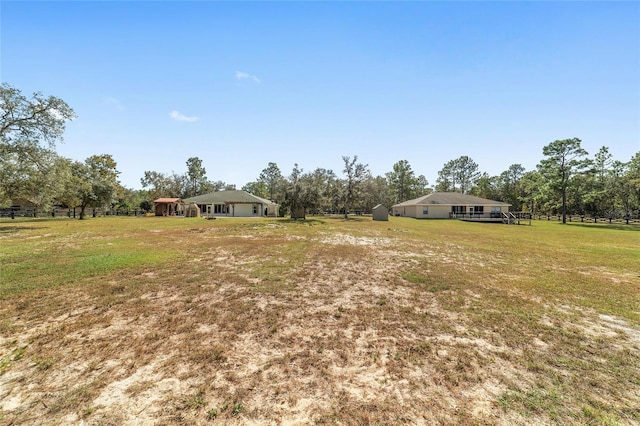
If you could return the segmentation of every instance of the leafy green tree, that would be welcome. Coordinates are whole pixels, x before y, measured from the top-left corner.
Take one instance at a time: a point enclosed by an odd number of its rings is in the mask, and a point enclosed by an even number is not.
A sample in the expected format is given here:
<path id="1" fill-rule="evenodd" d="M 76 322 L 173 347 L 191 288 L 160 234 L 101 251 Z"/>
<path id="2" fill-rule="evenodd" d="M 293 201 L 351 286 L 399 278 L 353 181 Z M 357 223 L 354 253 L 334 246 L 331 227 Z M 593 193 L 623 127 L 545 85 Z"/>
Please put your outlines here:
<path id="1" fill-rule="evenodd" d="M 581 158 L 589 154 L 581 147 L 581 140 L 577 138 L 557 140 L 549 144 L 543 148 L 543 153 L 547 158 L 543 159 L 538 166 L 539 171 L 544 177 L 551 188 L 561 200 L 562 222 L 566 224 L 567 206 L 567 190 L 569 186 L 570 180 L 573 174 L 585 168 L 586 164 Z"/>
<path id="2" fill-rule="evenodd" d="M 84 208 L 86 208 L 90 202 L 87 195 L 91 193 L 92 188 L 88 166 L 84 162 L 74 161 L 70 163 L 70 176 L 66 181 L 63 193 L 58 199 L 62 204 L 70 208 L 74 209 L 74 218 L 75 216 L 75 209 L 82 206 L 83 202 L 85 202 Z"/>
<path id="3" fill-rule="evenodd" d="M 185 174 L 180 174 L 172 171 L 168 178 L 168 196 L 176 198 L 186 198 L 188 193 L 189 184 L 188 180 L 188 176 Z"/>
<path id="4" fill-rule="evenodd" d="M 203 167 L 201 158 L 196 157 L 191 157 L 186 161 L 187 169 L 187 180 L 188 184 L 185 191 L 184 198 L 203 194 L 203 187 L 205 187 L 207 182 L 206 175 L 206 169 Z"/>
<path id="5" fill-rule="evenodd" d="M 110 206 L 120 186 L 117 180 L 119 173 L 116 168 L 117 164 L 109 154 L 102 155 L 95 155 L 86 159 L 84 163 L 78 162 L 73 163 L 72 170 L 74 187 L 68 187 L 69 192 L 65 197 L 67 201 L 72 203 L 71 208 L 80 207 L 80 219 L 85 219 L 86 209 L 90 207 L 96 208 Z"/>
<path id="6" fill-rule="evenodd" d="M 289 209 L 291 213 L 291 217 L 294 219 L 298 219 L 298 212 L 303 206 L 303 184 L 302 180 L 303 174 L 303 169 L 299 167 L 296 162 L 288 179 L 288 183 L 286 189 L 284 207 Z"/>
<path id="7" fill-rule="evenodd" d="M 362 207 L 365 212 L 370 213 L 377 204 L 382 204 L 388 208 L 394 204 L 394 199 L 390 194 L 390 190 L 387 177 L 379 176 L 373 177 L 371 176 L 365 180 L 362 185 L 362 194 L 363 192 Z"/>
<path id="8" fill-rule="evenodd" d="M 29 149 L 34 145 L 45 146 L 52 149 L 57 141 L 62 141 L 66 122 L 75 118 L 76 116 L 72 108 L 59 98 L 52 96 L 46 98 L 39 92 L 33 93 L 31 100 L 22 95 L 21 91 L 4 82 L 0 87 L 0 143 L 19 150 L 24 148 Z"/>
<path id="9" fill-rule="evenodd" d="M 545 190 L 544 178 L 538 170 L 534 171 L 525 172 L 519 182 L 520 188 L 520 192 L 519 199 L 521 203 L 521 208 L 523 211 L 527 211 L 533 214 L 543 211 L 548 196 Z"/>
<path id="10" fill-rule="evenodd" d="M 640 152 L 637 152 L 628 163 L 614 162 L 614 170 L 616 174 L 620 178 L 615 181 L 616 187 L 613 189 L 625 215 L 631 215 L 635 209 L 637 215 L 640 216 Z"/>
<path id="11" fill-rule="evenodd" d="M 342 180 L 338 178 L 334 171 L 330 170 L 326 170 L 326 178 L 325 201 L 325 205 L 324 210 L 330 212 L 337 212 L 340 208 L 342 200 L 342 190 L 343 184 Z"/>
<path id="12" fill-rule="evenodd" d="M 323 202 L 323 197 L 325 189 L 323 170 L 317 168 L 314 172 L 304 173 L 300 176 L 300 180 L 299 205 L 304 209 L 305 217 L 307 213 L 317 214 Z"/>
<path id="13" fill-rule="evenodd" d="M 242 187 L 242 190 L 250 193 L 259 197 L 268 198 L 269 196 L 268 190 L 264 182 L 258 181 L 249 182 Z"/>
<path id="14" fill-rule="evenodd" d="M 415 194 L 418 186 L 418 181 L 412 168 L 407 160 L 400 160 L 393 165 L 393 170 L 386 174 L 388 185 L 393 197 L 393 202 L 394 204 L 402 202 L 412 198 Z"/>
<path id="15" fill-rule="evenodd" d="M 121 211 L 141 210 L 150 211 L 141 207 L 142 203 L 148 202 L 148 195 L 147 191 L 141 190 L 136 190 L 128 188 L 122 188 L 119 192 L 117 201 L 116 208 Z M 144 207 L 149 207 L 146 203 Z"/>
<path id="16" fill-rule="evenodd" d="M 447 162 L 439 172 L 436 186 L 436 190 L 442 192 L 460 192 L 464 194 L 470 192 L 476 182 L 480 177 L 479 166 L 469 156 L 463 156 Z"/>
<path id="17" fill-rule="evenodd" d="M 456 179 L 460 186 L 460 192 L 464 194 L 468 193 L 481 175 L 478 164 L 469 157 L 467 156 L 462 156 L 455 160 L 456 168 Z"/>
<path id="18" fill-rule="evenodd" d="M 202 193 L 204 193 L 215 192 L 229 190 L 235 190 L 237 185 L 233 184 L 229 184 L 223 181 L 219 180 L 217 181 L 209 181 L 207 184 L 207 190 Z"/>
<path id="19" fill-rule="evenodd" d="M 497 188 L 497 193 L 493 199 L 505 202 L 511 204 L 513 211 L 522 211 L 521 198 L 522 193 L 520 182 L 525 173 L 525 168 L 520 164 L 512 164 L 509 168 L 498 176 L 496 184 Z"/>
<path id="20" fill-rule="evenodd" d="M 433 190 L 429 187 L 429 183 L 428 181 L 424 175 L 419 175 L 417 179 L 416 185 L 415 192 L 412 197 L 413 198 L 417 198 L 421 196 L 430 194 Z"/>
<path id="21" fill-rule="evenodd" d="M 568 196 L 570 202 L 569 211 L 576 212 L 591 214 L 595 217 L 607 216 L 615 213 L 615 198 L 614 193 L 609 190 L 612 183 L 613 176 L 611 167 L 613 162 L 612 157 L 607 147 L 603 146 L 595 155 L 593 159 L 586 159 L 584 163 L 585 169 L 582 173 L 574 175 L 571 179 L 570 192 L 574 197 Z"/>
<path id="22" fill-rule="evenodd" d="M 154 204 L 151 202 L 145 199 L 144 201 L 140 202 L 139 207 L 141 210 L 147 213 L 152 211 L 154 208 Z"/>
<path id="23" fill-rule="evenodd" d="M 346 177 L 344 181 L 344 211 L 345 219 L 348 218 L 349 211 L 353 203 L 358 200 L 362 183 L 369 177 L 368 165 L 357 162 L 358 157 L 354 156 L 352 160 L 349 156 L 343 156 L 342 158 L 344 162 L 345 168 L 342 170 Z"/>
<path id="24" fill-rule="evenodd" d="M 150 201 L 163 197 L 168 197 L 172 195 L 169 192 L 171 186 L 170 177 L 161 172 L 153 171 L 145 171 L 143 177 L 140 181 L 143 188 L 149 188 L 148 191 Z"/>
<path id="25" fill-rule="evenodd" d="M 6 156 L 1 162 L 3 167 L 0 168 L 0 198 L 4 198 L 4 204 L 8 204 L 11 200 L 24 200 L 33 204 L 36 213 L 51 207 L 64 190 L 65 183 L 70 177 L 70 161 L 59 156 L 52 150 L 34 145 L 33 149 L 21 151 L 14 151 Z"/>
<path id="26" fill-rule="evenodd" d="M 457 174 L 455 173 L 456 167 L 455 160 L 449 160 L 438 173 L 438 177 L 436 181 L 436 185 L 435 189 L 439 192 L 454 192 L 456 189 L 456 182 Z"/>
<path id="27" fill-rule="evenodd" d="M 63 186 L 62 173 L 65 163 L 54 152 L 55 143 L 62 141 L 66 122 L 75 118 L 75 113 L 65 102 L 54 96 L 45 97 L 40 93 L 35 93 L 28 99 L 18 89 L 4 82 L 0 87 L 0 205 L 8 205 L 13 197 L 31 200 L 41 207 L 48 207 Z M 60 179 L 51 179 L 59 173 Z"/>
<path id="28" fill-rule="evenodd" d="M 332 184 L 335 179 L 335 175 L 333 171 L 322 168 L 316 168 L 313 172 L 307 173 L 302 176 L 303 188 L 303 204 L 305 211 L 314 214 L 332 209 L 331 208 L 331 192 Z"/>
<path id="29" fill-rule="evenodd" d="M 479 197 L 488 199 L 493 200 L 497 200 L 500 198 L 499 193 L 497 182 L 498 178 L 489 176 L 487 173 L 483 173 L 476 181 L 475 186 L 471 189 L 471 194 Z"/>
<path id="30" fill-rule="evenodd" d="M 269 162 L 267 168 L 263 169 L 259 176 L 258 181 L 263 183 L 266 186 L 269 199 L 276 202 L 281 202 L 283 194 L 282 187 L 283 189 L 284 178 L 279 168 L 276 163 Z"/>

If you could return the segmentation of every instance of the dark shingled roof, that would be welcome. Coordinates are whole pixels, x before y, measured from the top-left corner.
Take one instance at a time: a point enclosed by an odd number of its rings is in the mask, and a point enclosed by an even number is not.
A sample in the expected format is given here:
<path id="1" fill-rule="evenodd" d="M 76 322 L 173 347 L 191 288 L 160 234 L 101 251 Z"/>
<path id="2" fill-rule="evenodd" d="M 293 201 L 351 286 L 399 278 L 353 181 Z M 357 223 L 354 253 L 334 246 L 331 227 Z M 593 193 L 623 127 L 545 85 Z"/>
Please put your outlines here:
<path id="1" fill-rule="evenodd" d="M 418 205 L 471 205 L 510 206 L 510 204 L 502 202 L 490 200 L 466 194 L 463 194 L 455 192 L 434 192 L 434 193 L 394 205 L 393 207 L 398 207 Z"/>
<path id="2" fill-rule="evenodd" d="M 273 202 L 241 190 L 228 190 L 226 191 L 218 191 L 185 199 L 184 201 L 188 203 L 205 204 L 222 204 L 226 203 L 230 204 L 237 203 L 239 204 L 244 203 L 248 204 L 251 203 L 274 204 Z"/>

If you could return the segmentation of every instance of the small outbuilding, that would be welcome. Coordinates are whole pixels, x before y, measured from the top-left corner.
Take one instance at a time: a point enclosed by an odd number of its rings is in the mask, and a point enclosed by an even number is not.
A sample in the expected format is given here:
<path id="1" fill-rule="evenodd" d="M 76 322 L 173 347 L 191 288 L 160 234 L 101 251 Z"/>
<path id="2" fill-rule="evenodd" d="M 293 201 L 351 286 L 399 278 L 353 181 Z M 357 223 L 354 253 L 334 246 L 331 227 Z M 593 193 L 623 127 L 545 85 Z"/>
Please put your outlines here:
<path id="1" fill-rule="evenodd" d="M 186 218 L 187 217 L 200 217 L 200 209 L 197 204 L 193 203 L 186 205 L 184 213 Z"/>
<path id="2" fill-rule="evenodd" d="M 302 207 L 297 207 L 292 210 L 291 215 L 291 219 L 298 220 L 296 219 L 301 219 L 305 220 L 306 218 L 306 212 L 304 208 Z"/>
<path id="3" fill-rule="evenodd" d="M 374 207 L 372 211 L 373 219 L 373 220 L 378 221 L 388 221 L 388 208 L 382 204 L 378 204 L 378 205 Z"/>
<path id="4" fill-rule="evenodd" d="M 179 198 L 161 198 L 154 200 L 155 210 L 155 216 L 175 216 L 182 215 L 183 213 L 184 202 Z"/>

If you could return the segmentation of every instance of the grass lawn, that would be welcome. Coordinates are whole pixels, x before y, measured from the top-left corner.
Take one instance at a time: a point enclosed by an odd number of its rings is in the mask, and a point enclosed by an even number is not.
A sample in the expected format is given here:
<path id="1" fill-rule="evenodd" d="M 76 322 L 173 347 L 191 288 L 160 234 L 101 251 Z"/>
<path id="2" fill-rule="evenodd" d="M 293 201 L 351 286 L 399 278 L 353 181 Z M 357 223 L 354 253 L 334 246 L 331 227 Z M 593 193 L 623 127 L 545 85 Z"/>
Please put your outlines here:
<path id="1" fill-rule="evenodd" d="M 319 217 L 297 222 L 282 219 L 110 217 L 82 221 L 67 219 L 0 220 L 0 424 L 345 424 L 576 424 L 615 425 L 640 424 L 640 227 L 534 221 L 532 227 L 396 218 L 377 223 L 368 218 Z"/>

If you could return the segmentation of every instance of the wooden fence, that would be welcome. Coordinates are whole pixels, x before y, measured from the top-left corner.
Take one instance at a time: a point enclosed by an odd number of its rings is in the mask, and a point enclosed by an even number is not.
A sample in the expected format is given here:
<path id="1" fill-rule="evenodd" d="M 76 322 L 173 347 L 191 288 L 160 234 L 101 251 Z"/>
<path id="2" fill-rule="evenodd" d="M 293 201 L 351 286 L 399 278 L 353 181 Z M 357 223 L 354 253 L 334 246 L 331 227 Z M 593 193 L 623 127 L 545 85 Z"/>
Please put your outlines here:
<path id="1" fill-rule="evenodd" d="M 583 215 L 567 215 L 566 218 L 567 222 L 593 223 L 612 224 L 640 224 L 640 217 L 595 217 Z M 533 215 L 534 220 L 558 221 L 562 221 L 562 215 Z"/>
<path id="2" fill-rule="evenodd" d="M 33 217 L 37 217 L 41 218 L 46 217 L 60 217 L 77 218 L 80 214 L 80 209 L 57 208 L 47 211 L 34 210 L 33 208 L 14 208 L 0 209 L 0 218 Z M 85 216 L 90 217 L 119 216 L 141 216 L 147 213 L 147 212 L 140 210 L 120 210 L 112 209 L 90 208 L 85 210 Z"/>

